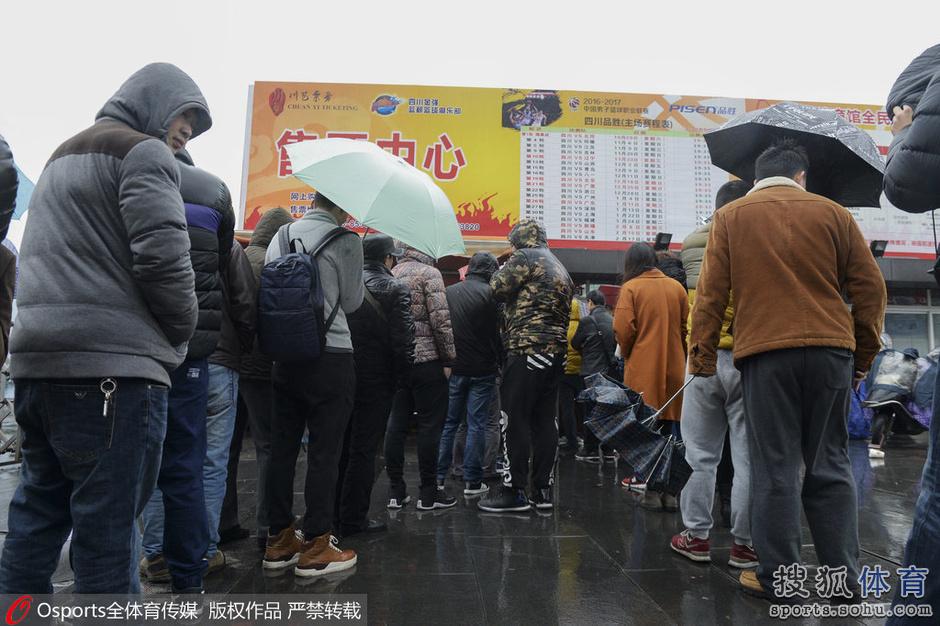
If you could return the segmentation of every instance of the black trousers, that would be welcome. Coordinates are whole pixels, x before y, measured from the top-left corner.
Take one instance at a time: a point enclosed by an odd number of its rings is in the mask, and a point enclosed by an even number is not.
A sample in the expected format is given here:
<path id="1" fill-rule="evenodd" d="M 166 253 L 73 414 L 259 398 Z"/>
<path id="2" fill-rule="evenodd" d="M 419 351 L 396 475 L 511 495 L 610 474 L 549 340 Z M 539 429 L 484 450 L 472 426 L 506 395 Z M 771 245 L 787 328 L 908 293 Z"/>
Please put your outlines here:
<path id="1" fill-rule="evenodd" d="M 385 439 L 386 470 L 392 485 L 403 485 L 404 457 L 405 438 L 413 415 L 416 419 L 419 469 L 422 493 L 431 493 L 436 487 L 436 479 L 439 444 L 448 406 L 448 383 L 439 360 L 414 365 L 405 377 L 404 382 L 396 391 Z"/>
<path id="2" fill-rule="evenodd" d="M 754 547 L 760 558 L 758 577 L 764 588 L 772 593 L 774 573 L 779 567 L 800 563 L 801 531 L 800 506 L 802 502 L 820 564 L 832 567 L 847 566 L 849 590 L 857 590 L 859 544 L 856 488 L 848 454 L 847 419 L 854 360 L 848 350 L 829 348 L 801 348 L 767 352 L 745 359 L 740 365 L 751 461 L 752 529 Z M 804 463 L 806 472 L 801 485 L 800 470 Z"/>
<path id="3" fill-rule="evenodd" d="M 272 456 L 268 472 L 267 493 L 270 533 L 275 534 L 292 524 L 295 467 L 305 426 L 309 431 L 306 477 L 304 491 L 306 510 L 302 525 L 305 536 L 310 539 L 331 531 L 339 461 L 344 435 L 353 406 L 355 387 L 355 371 L 352 353 L 324 353 L 317 361 L 297 363 L 275 363 L 272 373 L 273 407 L 271 430 L 272 440 Z"/>
<path id="4" fill-rule="evenodd" d="M 239 382 L 239 400 L 234 431 L 230 448 L 226 489 L 219 525 L 220 532 L 224 530 L 239 526 L 237 483 L 239 462 L 245 431 L 249 429 L 255 446 L 257 471 L 256 518 L 258 536 L 265 536 L 268 531 L 268 507 L 266 501 L 267 478 L 271 455 L 272 388 L 271 381 L 247 378 L 241 378 Z"/>
<path id="5" fill-rule="evenodd" d="M 335 518 L 339 528 L 352 527 L 364 528 L 367 523 L 371 495 L 376 476 L 376 455 L 379 444 L 385 432 L 395 392 L 393 380 L 370 380 L 358 377 L 353 411 L 346 430 L 338 475 L 335 512 Z"/>
<path id="6" fill-rule="evenodd" d="M 553 468 L 557 452 L 558 428 L 555 418 L 555 404 L 559 381 L 563 373 L 564 355 L 527 355 L 511 354 L 507 360 L 503 375 L 501 394 L 502 407 L 508 417 L 505 436 L 506 454 L 510 467 L 510 472 L 504 476 L 505 485 L 517 488 L 527 488 L 529 481 L 529 459 L 531 454 L 533 462 L 533 485 L 537 489 L 550 487 L 553 480 Z"/>
<path id="7" fill-rule="evenodd" d="M 560 435 L 568 438 L 570 442 L 576 441 L 578 428 L 583 422 L 583 410 L 581 405 L 576 402 L 576 397 L 585 389 L 583 379 L 579 374 L 564 374 L 558 386 L 557 396 L 558 400 L 557 410 Z"/>

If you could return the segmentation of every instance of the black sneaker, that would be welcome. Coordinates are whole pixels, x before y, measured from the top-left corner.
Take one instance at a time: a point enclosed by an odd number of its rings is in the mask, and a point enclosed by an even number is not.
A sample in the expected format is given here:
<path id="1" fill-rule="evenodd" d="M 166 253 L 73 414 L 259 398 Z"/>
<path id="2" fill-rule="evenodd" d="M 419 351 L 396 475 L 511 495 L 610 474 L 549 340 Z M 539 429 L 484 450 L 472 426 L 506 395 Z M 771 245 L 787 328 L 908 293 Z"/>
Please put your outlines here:
<path id="1" fill-rule="evenodd" d="M 470 482 L 465 483 L 464 496 L 473 496 L 485 494 L 489 491 L 489 486 L 485 483 L 481 481 L 472 483 Z"/>
<path id="2" fill-rule="evenodd" d="M 406 494 L 406 489 L 404 484 L 400 485 L 394 485 L 390 486 L 389 495 L 389 502 L 386 508 L 395 510 L 400 509 L 411 501 L 411 497 Z"/>
<path id="3" fill-rule="evenodd" d="M 552 492 L 551 488 L 544 488 L 536 490 L 533 496 L 529 501 L 536 509 L 544 510 L 553 508 Z"/>
<path id="4" fill-rule="evenodd" d="M 522 512 L 531 510 L 531 505 L 526 496 L 524 489 L 516 489 L 509 487 L 501 486 L 497 491 L 477 504 L 480 510 L 491 512 Z"/>
<path id="5" fill-rule="evenodd" d="M 435 489 L 433 494 L 428 493 L 420 498 L 416 508 L 423 511 L 438 509 L 444 509 L 456 506 L 457 499 L 447 494 L 442 485 Z"/>

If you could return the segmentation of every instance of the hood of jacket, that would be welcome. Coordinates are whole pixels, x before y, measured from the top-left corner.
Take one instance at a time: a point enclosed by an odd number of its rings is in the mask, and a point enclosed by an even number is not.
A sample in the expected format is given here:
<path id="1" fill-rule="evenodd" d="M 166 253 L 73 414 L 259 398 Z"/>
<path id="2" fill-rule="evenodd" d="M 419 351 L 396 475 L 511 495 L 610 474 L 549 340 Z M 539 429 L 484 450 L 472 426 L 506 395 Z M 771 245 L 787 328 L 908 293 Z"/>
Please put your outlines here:
<path id="1" fill-rule="evenodd" d="M 399 262 L 400 263 L 408 261 L 413 261 L 433 267 L 435 264 L 435 260 L 430 256 L 411 247 L 404 244 L 399 244 L 404 248 L 404 252 Z"/>
<path id="2" fill-rule="evenodd" d="M 486 252 L 478 252 L 470 259 L 467 272 L 467 276 L 478 276 L 482 278 L 488 283 L 498 269 L 498 261 L 492 253 Z"/>
<path id="3" fill-rule="evenodd" d="M 293 221 L 291 214 L 285 209 L 277 207 L 263 213 L 260 219 L 256 225 L 249 242 L 249 246 L 257 246 L 266 249 L 280 228 L 282 226 Z"/>
<path id="4" fill-rule="evenodd" d="M 907 68 L 900 74 L 888 95 L 886 109 L 889 115 L 893 117 L 893 107 L 898 106 L 910 105 L 912 109 L 916 110 L 921 98 L 926 90 L 929 83 L 940 71 L 940 43 L 927 49 L 911 62 Z"/>
<path id="5" fill-rule="evenodd" d="M 547 233 L 543 226 L 539 223 L 533 220 L 522 220 L 513 227 L 509 234 L 508 238 L 511 244 L 517 249 L 536 248 L 543 248 L 547 247 Z"/>
<path id="6" fill-rule="evenodd" d="M 124 123 L 138 131 L 159 139 L 166 136 L 171 121 L 186 110 L 193 109 L 197 112 L 197 119 L 193 127 L 192 139 L 208 130 L 212 124 L 207 103 L 199 87 L 185 72 L 170 63 L 153 63 L 142 68 L 128 78 L 97 114 L 96 120 L 113 119 Z"/>

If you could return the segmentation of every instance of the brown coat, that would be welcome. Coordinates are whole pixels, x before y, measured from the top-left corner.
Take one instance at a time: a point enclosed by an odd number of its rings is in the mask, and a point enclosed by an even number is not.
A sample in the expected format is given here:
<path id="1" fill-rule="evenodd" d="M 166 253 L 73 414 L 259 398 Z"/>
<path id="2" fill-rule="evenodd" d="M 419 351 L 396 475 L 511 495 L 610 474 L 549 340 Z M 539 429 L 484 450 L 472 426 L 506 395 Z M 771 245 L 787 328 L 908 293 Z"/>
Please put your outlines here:
<path id="1" fill-rule="evenodd" d="M 441 361 L 445 367 L 452 365 L 456 358 L 456 351 L 450 315 L 443 278 L 439 270 L 434 267 L 434 259 L 412 248 L 406 248 L 404 254 L 391 273 L 409 289 L 411 296 L 411 309 L 415 325 L 415 364 L 437 361 Z"/>
<path id="2" fill-rule="evenodd" d="M 625 362 L 624 384 L 642 394 L 646 404 L 657 410 L 683 386 L 685 376 L 686 354 L 686 333 L 689 308 L 686 291 L 681 284 L 654 268 L 627 282 L 621 287 L 614 316 L 614 331 Z M 679 421 L 682 403 L 681 396 L 674 400 L 660 417 L 665 420 Z"/>
<path id="3" fill-rule="evenodd" d="M 805 347 L 836 347 L 854 351 L 856 370 L 867 371 L 879 349 L 886 302 L 885 282 L 866 242 L 850 212 L 829 199 L 807 192 L 777 178 L 759 183 L 756 191 L 725 206 L 715 214 L 692 314 L 690 372 L 708 375 L 715 372 L 716 348 L 730 290 L 735 291 L 734 354 L 736 360 L 768 351 Z M 842 297 L 844 292 L 853 306 L 851 312 Z"/>

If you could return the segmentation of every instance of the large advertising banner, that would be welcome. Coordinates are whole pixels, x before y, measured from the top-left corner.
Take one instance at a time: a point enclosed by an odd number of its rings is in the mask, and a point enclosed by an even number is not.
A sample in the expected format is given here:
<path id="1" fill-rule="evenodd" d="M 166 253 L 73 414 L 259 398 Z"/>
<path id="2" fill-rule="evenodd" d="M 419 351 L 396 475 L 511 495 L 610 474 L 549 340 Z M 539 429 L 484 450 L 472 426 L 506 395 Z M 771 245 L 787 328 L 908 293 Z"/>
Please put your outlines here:
<path id="1" fill-rule="evenodd" d="M 371 141 L 428 173 L 449 196 L 465 239 L 502 240 L 520 217 L 538 219 L 546 225 L 552 245 L 560 247 L 617 248 L 627 241 L 652 240 L 657 232 L 670 232 L 677 243 L 712 214 L 716 190 L 731 177 L 712 165 L 703 135 L 741 113 L 774 104 L 772 100 L 566 91 L 413 86 L 257 82 L 252 88 L 245 162 L 243 227 L 251 229 L 265 210 L 280 205 L 299 217 L 310 205 L 314 191 L 291 176 L 285 145 L 329 137 L 342 137 Z M 868 238 L 889 240 L 888 254 L 929 257 L 933 252 L 930 217 L 901 213 L 883 200 L 884 208 L 850 208 Z M 891 139 L 890 120 L 879 106 L 809 103 L 832 108 L 870 134 L 885 155 Z"/>

